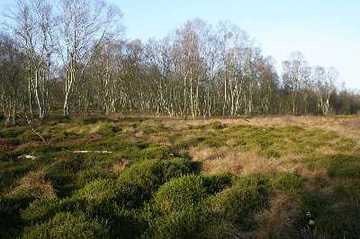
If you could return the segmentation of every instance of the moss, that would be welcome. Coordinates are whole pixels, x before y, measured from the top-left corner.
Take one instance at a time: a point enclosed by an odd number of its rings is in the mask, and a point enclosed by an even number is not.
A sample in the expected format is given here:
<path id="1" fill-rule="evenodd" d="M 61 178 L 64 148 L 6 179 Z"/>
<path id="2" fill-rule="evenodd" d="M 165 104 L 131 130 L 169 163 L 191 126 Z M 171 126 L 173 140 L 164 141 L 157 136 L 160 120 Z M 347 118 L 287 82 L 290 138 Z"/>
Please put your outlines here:
<path id="1" fill-rule="evenodd" d="M 209 227 L 214 227 L 213 216 L 205 203 L 208 197 L 223 190 L 231 184 L 231 177 L 227 175 L 211 176 L 189 175 L 173 179 L 161 186 L 154 196 L 151 205 L 150 228 L 148 237 L 155 238 L 206 238 L 205 234 L 210 231 Z"/>
<path id="2" fill-rule="evenodd" d="M 170 158 L 173 154 L 169 147 L 161 145 L 147 143 L 141 140 L 137 139 L 130 139 L 125 136 L 107 136 L 100 140 L 93 142 L 91 142 L 81 148 L 85 150 L 96 150 L 94 151 L 104 150 L 114 152 L 111 154 L 105 156 L 109 158 L 111 157 L 124 158 L 128 160 L 132 160 L 155 159 L 166 159 Z"/>
<path id="3" fill-rule="evenodd" d="M 225 146 L 226 142 L 226 137 L 218 135 L 214 135 L 210 137 L 206 137 L 201 143 L 201 145 L 204 145 L 209 147 L 218 148 L 224 146 Z"/>
<path id="4" fill-rule="evenodd" d="M 319 169 L 326 169 L 329 176 L 333 178 L 358 178 L 360 175 L 360 160 L 359 156 L 355 155 L 347 154 L 337 154 L 333 155 L 321 155 L 305 158 L 304 162 L 307 167 L 312 170 Z"/>

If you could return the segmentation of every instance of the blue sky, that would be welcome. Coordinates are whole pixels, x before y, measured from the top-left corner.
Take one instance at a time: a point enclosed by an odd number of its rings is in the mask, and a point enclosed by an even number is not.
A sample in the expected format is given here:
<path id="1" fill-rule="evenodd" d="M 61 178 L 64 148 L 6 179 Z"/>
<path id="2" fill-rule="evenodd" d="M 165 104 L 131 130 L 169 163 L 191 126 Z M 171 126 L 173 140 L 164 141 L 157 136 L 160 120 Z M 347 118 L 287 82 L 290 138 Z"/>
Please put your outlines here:
<path id="1" fill-rule="evenodd" d="M 123 21 L 126 28 L 126 34 L 128 38 L 135 38 L 146 39 L 152 37 L 162 37 L 187 20 L 197 17 L 215 25 L 220 20 L 227 20 L 239 26 L 255 39 L 257 43 L 263 50 L 265 54 L 272 55 L 280 67 L 282 61 L 286 59 L 292 51 L 299 50 L 303 52 L 310 64 L 336 67 L 340 73 L 340 80 L 345 81 L 348 88 L 360 89 L 360 76 L 357 71 L 360 67 L 360 0 L 354 0 L 242 0 L 127 0 L 110 0 L 123 11 L 124 15 Z M 0 9 L 6 9 L 5 6 L 15 2 L 11 0 L 0 0 Z"/>

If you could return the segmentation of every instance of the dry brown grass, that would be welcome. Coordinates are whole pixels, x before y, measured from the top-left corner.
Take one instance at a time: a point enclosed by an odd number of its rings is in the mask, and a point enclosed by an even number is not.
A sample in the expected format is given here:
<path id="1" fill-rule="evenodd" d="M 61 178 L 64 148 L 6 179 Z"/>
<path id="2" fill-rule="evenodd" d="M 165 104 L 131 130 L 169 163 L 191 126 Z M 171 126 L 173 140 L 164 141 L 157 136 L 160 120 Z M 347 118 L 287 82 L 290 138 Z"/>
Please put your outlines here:
<path id="1" fill-rule="evenodd" d="M 56 198 L 56 194 L 54 189 L 51 183 L 45 179 L 45 172 L 42 170 L 34 172 L 31 172 L 26 175 L 19 181 L 19 185 L 18 186 L 14 188 L 14 190 L 9 193 L 9 195 L 13 195 L 21 193 L 23 193 L 30 194 L 26 196 L 32 196 L 36 198 L 45 199 L 47 199 Z"/>
<path id="2" fill-rule="evenodd" d="M 294 232 L 294 228 L 293 228 L 295 220 L 298 216 L 299 212 L 299 203 L 297 199 L 292 196 L 285 194 L 278 194 L 271 200 L 270 207 L 257 216 L 257 220 L 259 223 L 259 227 L 256 238 L 260 239 L 275 238 L 292 238 Z"/>
<path id="3" fill-rule="evenodd" d="M 283 160 L 273 160 L 263 157 L 256 153 L 251 151 L 247 152 L 241 152 L 231 149 L 227 147 L 215 148 L 201 147 L 203 148 L 195 147 L 190 149 L 189 153 L 193 160 L 202 162 L 202 170 L 207 174 L 231 173 L 236 175 L 238 174 L 242 174 L 263 173 L 279 171 L 286 171 L 287 169 L 283 167 Z"/>
<path id="4" fill-rule="evenodd" d="M 279 126 L 295 126 L 315 128 L 321 128 L 321 129 L 334 131 L 341 136 L 345 136 L 353 138 L 360 139 L 360 137 L 358 133 L 360 129 L 360 116 L 329 116 L 325 117 L 321 116 L 294 116 L 286 115 L 284 116 L 266 116 L 268 117 L 259 116 L 248 118 L 244 118 L 224 119 L 220 118 L 187 120 L 179 119 L 174 119 L 162 118 L 161 121 L 164 125 L 174 130 L 182 130 L 188 128 L 191 126 L 195 127 L 212 123 L 216 122 L 220 122 L 226 125 L 249 125 L 262 127 Z"/>
<path id="5" fill-rule="evenodd" d="M 169 146 L 170 144 L 168 137 L 164 135 L 158 134 L 151 134 L 148 136 L 148 140 L 153 143 L 161 145 L 165 145 Z"/>
<path id="6" fill-rule="evenodd" d="M 253 151 L 242 152 L 228 147 L 215 148 L 205 147 L 201 147 L 193 147 L 189 149 L 189 154 L 194 161 L 198 161 L 202 163 L 202 171 L 207 174 L 211 175 L 225 173 L 230 173 L 235 175 L 244 174 L 265 173 L 284 172 L 288 172 L 309 178 L 328 178 L 326 168 L 320 168 L 310 169 L 304 164 L 299 156 L 293 155 L 288 155 L 279 159 L 271 159 L 264 157 Z"/>
<path id="7" fill-rule="evenodd" d="M 339 136 L 348 137 L 360 140 L 360 136 L 358 133 L 360 129 L 360 116 L 346 116 L 342 117 L 338 116 L 330 116 L 326 117 L 316 116 L 276 116 L 272 117 L 254 117 L 247 120 L 249 125 L 264 127 L 275 126 L 297 126 L 311 128 L 318 128 L 330 131 L 336 132 Z M 244 121 L 240 120 L 222 120 L 220 121 L 229 124 L 240 124 Z"/>
<path id="8" fill-rule="evenodd" d="M 122 159 L 118 161 L 113 164 L 112 169 L 112 173 L 113 171 L 116 175 L 120 175 L 123 170 L 129 165 L 129 161 L 124 159 Z"/>

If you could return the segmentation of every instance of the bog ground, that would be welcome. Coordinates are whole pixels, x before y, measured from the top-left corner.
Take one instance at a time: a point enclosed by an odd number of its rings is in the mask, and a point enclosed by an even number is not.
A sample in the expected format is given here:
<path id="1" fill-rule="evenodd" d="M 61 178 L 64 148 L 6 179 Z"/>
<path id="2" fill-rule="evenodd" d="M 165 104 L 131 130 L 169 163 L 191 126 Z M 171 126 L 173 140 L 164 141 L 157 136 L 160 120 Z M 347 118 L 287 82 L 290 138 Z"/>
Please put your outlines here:
<path id="1" fill-rule="evenodd" d="M 277 117 L 218 120 L 191 120 L 146 118 L 94 117 L 83 119 L 52 119 L 32 129 L 26 126 L 0 128 L 0 238 L 321 238 L 358 238 L 360 234 L 360 117 L 347 117 Z"/>

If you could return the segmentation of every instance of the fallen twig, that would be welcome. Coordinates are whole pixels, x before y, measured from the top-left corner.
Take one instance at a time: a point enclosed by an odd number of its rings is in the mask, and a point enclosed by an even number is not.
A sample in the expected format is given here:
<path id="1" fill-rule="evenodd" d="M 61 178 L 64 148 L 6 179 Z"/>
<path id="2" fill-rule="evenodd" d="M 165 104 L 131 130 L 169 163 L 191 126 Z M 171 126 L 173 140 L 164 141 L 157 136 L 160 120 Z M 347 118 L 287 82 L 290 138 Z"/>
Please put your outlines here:
<path id="1" fill-rule="evenodd" d="M 42 141 L 45 144 L 47 144 L 47 142 L 43 136 L 37 131 L 36 130 L 32 125 L 32 123 L 31 119 L 28 118 L 26 112 L 25 114 L 25 118 L 27 123 L 31 130 L 33 134 L 37 135 Z"/>
<path id="2" fill-rule="evenodd" d="M 18 156 L 18 159 L 29 159 L 33 160 L 37 159 L 37 157 L 32 155 L 22 155 Z"/>
<path id="3" fill-rule="evenodd" d="M 95 153 L 100 154 L 112 154 L 112 152 L 110 151 L 91 151 L 84 150 L 80 151 L 72 151 L 72 153 L 79 154 Z"/>

